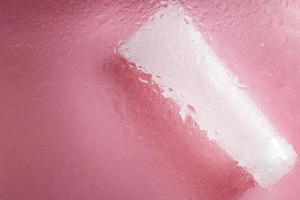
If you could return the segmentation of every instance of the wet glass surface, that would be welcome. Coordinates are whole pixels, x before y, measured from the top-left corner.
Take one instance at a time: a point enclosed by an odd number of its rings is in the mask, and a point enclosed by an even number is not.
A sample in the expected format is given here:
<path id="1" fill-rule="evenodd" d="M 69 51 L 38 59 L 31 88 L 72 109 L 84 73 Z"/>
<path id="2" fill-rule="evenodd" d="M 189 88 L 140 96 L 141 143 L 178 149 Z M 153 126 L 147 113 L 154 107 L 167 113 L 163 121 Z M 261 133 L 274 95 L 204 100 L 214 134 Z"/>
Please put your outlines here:
<path id="1" fill-rule="evenodd" d="M 64 2 L 31 0 L 27 1 L 0 1 L 0 198 L 5 200 L 28 199 L 109 199 L 229 199 L 294 200 L 298 199 L 300 188 L 300 167 L 298 163 L 271 188 L 263 188 L 215 141 L 208 139 L 206 130 L 194 118 L 202 109 L 190 104 L 186 108 L 186 117 L 182 117 L 182 105 L 175 98 L 166 98 L 166 93 L 176 93 L 191 77 L 191 73 L 182 73 L 182 78 L 176 88 L 163 88 L 156 80 L 165 80 L 173 77 L 163 77 L 145 71 L 143 67 L 129 61 L 118 52 L 118 47 L 135 33 L 159 10 L 168 6 L 169 1 L 76 1 Z M 300 56 L 300 1 L 198 1 L 178 1 L 190 18 L 197 31 L 201 32 L 204 40 L 217 57 L 236 78 L 240 88 L 247 93 L 284 139 L 299 153 L 300 105 Z M 205 95 L 200 85 L 195 95 Z M 179 60 L 175 53 L 168 56 Z M 183 59 L 186 52 L 181 51 Z M 228 125 L 236 123 L 229 120 Z M 173 51 L 181 52 L 180 48 Z"/>

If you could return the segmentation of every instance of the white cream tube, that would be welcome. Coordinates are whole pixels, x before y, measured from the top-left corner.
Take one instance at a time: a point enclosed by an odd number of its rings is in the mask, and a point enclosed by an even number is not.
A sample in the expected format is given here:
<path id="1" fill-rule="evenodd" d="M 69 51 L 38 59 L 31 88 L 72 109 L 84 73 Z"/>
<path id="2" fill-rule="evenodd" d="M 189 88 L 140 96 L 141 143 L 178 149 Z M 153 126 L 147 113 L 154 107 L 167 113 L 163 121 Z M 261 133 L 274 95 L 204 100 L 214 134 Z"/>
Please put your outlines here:
<path id="1" fill-rule="evenodd" d="M 244 90 L 240 88 L 234 76 L 228 71 L 208 45 L 198 30 L 193 26 L 192 21 L 185 13 L 184 9 L 178 3 L 170 3 L 168 7 L 163 7 L 154 14 L 151 19 L 126 41 L 121 43 L 118 47 L 119 53 L 128 60 L 141 67 L 144 71 L 153 75 L 153 81 L 165 88 L 165 96 L 171 98 L 181 105 L 184 111 L 187 105 L 192 105 L 196 111 L 194 119 L 202 130 L 206 132 L 209 139 L 216 141 L 234 160 L 238 161 L 239 165 L 249 172 L 262 187 L 269 187 L 275 183 L 292 168 L 296 159 L 296 154 L 292 146 L 284 139 L 280 137 L 276 130 Z M 172 87 L 173 93 L 167 89 Z"/>

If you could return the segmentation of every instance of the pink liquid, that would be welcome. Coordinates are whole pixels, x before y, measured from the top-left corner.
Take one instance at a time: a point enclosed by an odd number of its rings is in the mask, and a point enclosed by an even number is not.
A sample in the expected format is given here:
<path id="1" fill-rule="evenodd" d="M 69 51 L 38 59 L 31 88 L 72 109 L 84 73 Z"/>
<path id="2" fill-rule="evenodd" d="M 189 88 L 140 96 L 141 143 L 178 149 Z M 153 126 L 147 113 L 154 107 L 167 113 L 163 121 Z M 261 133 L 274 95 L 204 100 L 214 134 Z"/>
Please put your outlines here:
<path id="1" fill-rule="evenodd" d="M 157 8 L 159 2 L 124 1 L 120 3 L 108 1 L 101 3 L 82 1 L 69 3 L 26 1 L 21 2 L 5 1 L 0 4 L 0 161 L 0 200 L 34 199 L 91 199 L 231 199 L 280 199 L 297 200 L 300 188 L 300 167 L 297 163 L 291 172 L 269 190 L 265 190 L 255 185 L 250 176 L 240 168 L 220 149 L 199 134 L 200 130 L 194 126 L 192 121 L 182 122 L 178 114 L 179 108 L 171 101 L 163 98 L 157 85 L 142 83 L 139 78 L 151 80 L 149 76 L 138 71 L 124 60 L 114 54 L 114 49 L 119 41 L 126 38 L 137 29 Z M 299 3 L 284 1 L 280 3 L 265 1 L 248 2 L 224 1 L 211 2 L 185 1 L 183 3 L 191 13 L 198 28 L 203 32 L 210 46 L 245 86 L 249 93 L 280 132 L 294 147 L 299 153 L 300 141 L 298 131 L 300 127 L 299 57 L 300 41 Z"/>

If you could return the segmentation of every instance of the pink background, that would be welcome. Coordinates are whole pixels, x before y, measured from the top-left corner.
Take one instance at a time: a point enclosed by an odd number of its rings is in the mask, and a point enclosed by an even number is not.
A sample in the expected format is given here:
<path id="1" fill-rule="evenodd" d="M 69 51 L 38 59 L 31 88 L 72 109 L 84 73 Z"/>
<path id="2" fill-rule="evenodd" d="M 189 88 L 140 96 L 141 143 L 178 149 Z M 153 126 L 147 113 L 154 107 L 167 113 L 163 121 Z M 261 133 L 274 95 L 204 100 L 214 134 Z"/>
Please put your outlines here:
<path id="1" fill-rule="evenodd" d="M 138 29 L 159 6 L 160 2 L 139 0 L 121 1 L 56 1 L 20 0 L 20 1 L 0 1 L 0 200 L 77 200 L 160 199 L 164 200 L 175 199 L 228 199 L 297 200 L 300 192 L 300 166 L 298 161 L 293 170 L 278 183 L 268 190 L 255 185 L 251 177 L 213 143 L 207 140 L 191 120 L 183 122 L 178 114 L 180 108 L 171 101 L 164 99 L 157 85 L 141 83 L 139 77 L 150 80 L 151 76 L 140 72 L 114 53 L 116 45 Z M 299 155 L 300 149 L 300 56 L 300 1 L 277 1 L 254 0 L 242 1 L 231 0 L 223 1 L 181 1 L 193 18 L 194 22 L 220 58 L 245 86 L 249 93 L 280 132 L 294 147 Z"/>

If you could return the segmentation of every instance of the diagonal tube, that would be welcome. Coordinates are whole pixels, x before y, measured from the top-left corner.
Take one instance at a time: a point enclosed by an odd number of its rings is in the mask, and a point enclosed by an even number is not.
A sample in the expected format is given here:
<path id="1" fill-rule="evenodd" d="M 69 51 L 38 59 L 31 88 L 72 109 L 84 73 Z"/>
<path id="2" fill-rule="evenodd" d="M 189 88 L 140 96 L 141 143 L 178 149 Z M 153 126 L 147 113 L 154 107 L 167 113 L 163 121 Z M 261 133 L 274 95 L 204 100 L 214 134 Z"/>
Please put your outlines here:
<path id="1" fill-rule="evenodd" d="M 153 75 L 153 81 L 165 88 L 164 96 L 173 99 L 182 106 L 181 116 L 185 116 L 188 105 L 195 107 L 194 119 L 198 124 L 207 134 L 208 138 L 217 142 L 234 160 L 238 161 L 239 165 L 249 172 L 261 186 L 268 187 L 274 184 L 293 167 L 296 160 L 296 153 L 291 145 L 279 135 L 277 131 L 243 89 L 238 84 L 235 77 L 230 73 L 207 44 L 198 30 L 193 26 L 192 21 L 185 13 L 184 9 L 178 3 L 170 3 L 167 7 L 163 7 L 154 14 L 151 19 L 147 22 L 125 42 L 120 43 L 118 50 L 123 57 L 141 67 L 144 71 Z"/>

